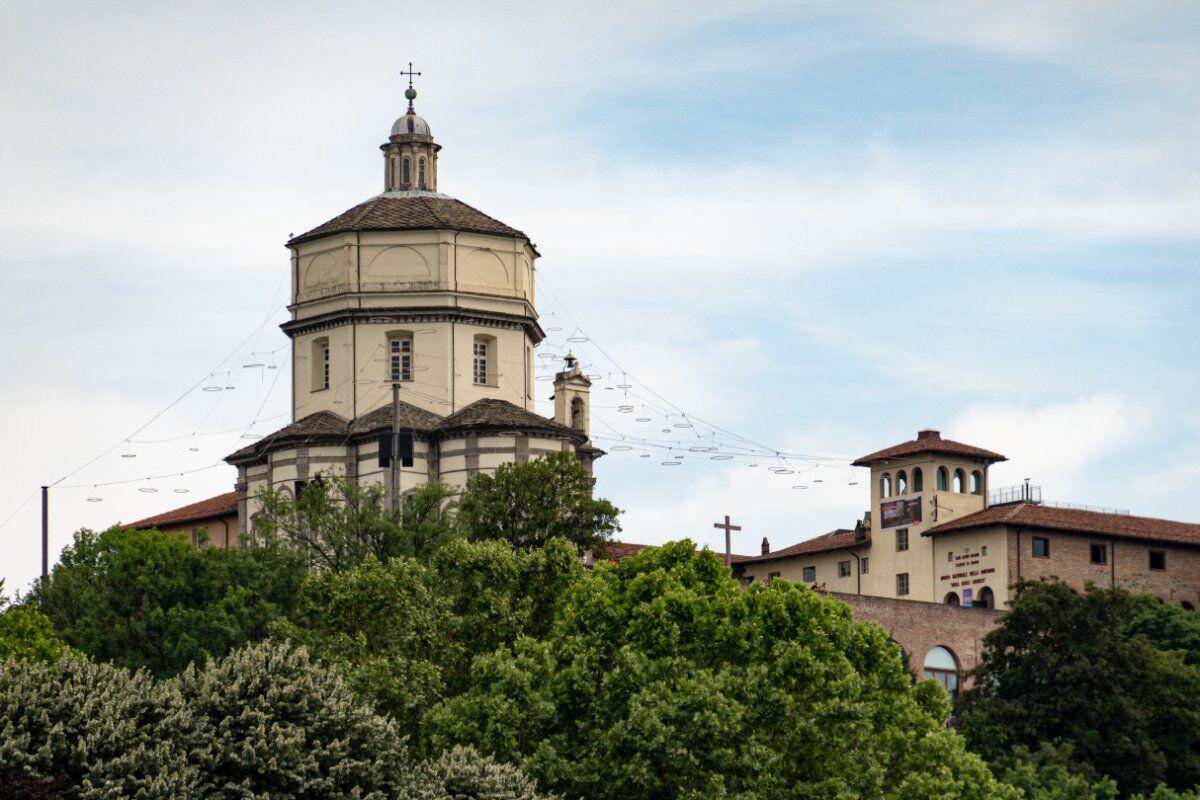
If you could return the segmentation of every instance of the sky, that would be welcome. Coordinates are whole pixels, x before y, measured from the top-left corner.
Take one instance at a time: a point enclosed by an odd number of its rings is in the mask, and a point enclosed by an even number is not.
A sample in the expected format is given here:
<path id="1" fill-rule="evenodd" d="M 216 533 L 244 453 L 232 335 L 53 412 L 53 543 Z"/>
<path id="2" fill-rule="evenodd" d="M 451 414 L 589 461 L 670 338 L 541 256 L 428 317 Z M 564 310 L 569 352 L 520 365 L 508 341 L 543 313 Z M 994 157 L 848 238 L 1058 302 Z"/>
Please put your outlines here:
<path id="1" fill-rule="evenodd" d="M 288 421 L 285 241 L 381 191 L 380 145 L 404 107 L 402 70 L 411 60 L 419 71 L 417 107 L 441 145 L 438 188 L 530 234 L 539 249 L 539 310 L 553 333 L 542 352 L 576 349 L 594 375 L 598 492 L 623 509 L 621 539 L 650 544 L 685 537 L 723 548 L 713 522 L 729 513 L 741 526 L 733 550 L 754 553 L 765 535 L 776 549 L 856 521 L 869 505 L 865 476 L 840 464 L 930 429 L 1009 456 L 991 472 L 994 488 L 1030 478 L 1047 498 L 1199 522 L 1193 499 L 1200 469 L 1200 81 L 1200 6 L 1186 3 L 830 2 L 383 3 L 77 3 L 9 1 L 0 6 L 0 434 L 0 575 L 9 594 L 25 588 L 40 570 L 39 486 L 49 483 L 52 557 L 83 527 L 103 528 L 231 490 L 235 474 L 220 458 Z M 687 450 L 676 467 L 611 446 L 626 439 L 698 437 L 701 429 L 675 429 L 685 414 L 728 432 L 710 441 L 727 449 L 737 436 L 783 452 L 816 456 L 785 475 Z"/>

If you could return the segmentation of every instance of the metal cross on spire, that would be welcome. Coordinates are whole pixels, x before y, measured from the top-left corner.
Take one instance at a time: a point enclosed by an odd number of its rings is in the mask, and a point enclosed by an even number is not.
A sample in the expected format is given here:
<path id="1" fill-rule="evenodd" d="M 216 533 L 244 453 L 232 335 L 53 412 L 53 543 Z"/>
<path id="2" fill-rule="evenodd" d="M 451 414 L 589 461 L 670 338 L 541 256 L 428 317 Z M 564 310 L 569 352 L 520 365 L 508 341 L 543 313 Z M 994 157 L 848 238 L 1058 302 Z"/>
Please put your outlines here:
<path id="1" fill-rule="evenodd" d="M 409 62 L 407 71 L 401 69 L 400 74 L 403 76 L 407 76 L 409 84 L 404 96 L 409 100 L 408 113 L 414 113 L 413 101 L 418 94 L 413 86 L 413 77 L 417 77 L 421 76 L 421 72 L 413 70 L 413 63 Z"/>
<path id="2" fill-rule="evenodd" d="M 421 76 L 421 71 L 413 72 L 413 63 L 409 62 L 407 71 L 401 69 L 400 74 L 408 77 L 409 89 L 413 88 L 413 83 L 412 78 Z"/>

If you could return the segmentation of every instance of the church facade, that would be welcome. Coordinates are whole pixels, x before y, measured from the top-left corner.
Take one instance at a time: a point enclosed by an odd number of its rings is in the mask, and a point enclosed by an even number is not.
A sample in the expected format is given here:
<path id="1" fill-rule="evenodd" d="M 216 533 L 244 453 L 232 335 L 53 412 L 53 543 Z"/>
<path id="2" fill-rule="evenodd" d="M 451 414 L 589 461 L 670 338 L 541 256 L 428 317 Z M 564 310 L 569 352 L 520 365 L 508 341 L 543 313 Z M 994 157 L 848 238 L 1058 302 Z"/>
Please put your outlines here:
<path id="1" fill-rule="evenodd" d="M 291 319 L 281 327 L 292 342 L 292 423 L 225 458 L 237 468 L 238 533 L 246 533 L 258 508 L 257 495 L 269 488 L 293 495 L 317 475 L 343 475 L 360 482 L 378 482 L 399 493 L 436 479 L 461 488 L 474 473 L 560 451 L 573 452 L 587 469 L 602 453 L 589 440 L 590 382 L 571 358 L 555 378 L 555 417 L 537 415 L 534 393 L 534 350 L 544 337 L 534 302 L 538 249 L 527 235 L 438 190 L 438 146 L 427 123 L 412 107 L 417 93 L 409 86 L 407 112 L 396 121 L 382 147 L 385 191 L 290 240 Z M 393 471 L 387 454 L 394 421 L 411 447 L 411 462 Z"/>

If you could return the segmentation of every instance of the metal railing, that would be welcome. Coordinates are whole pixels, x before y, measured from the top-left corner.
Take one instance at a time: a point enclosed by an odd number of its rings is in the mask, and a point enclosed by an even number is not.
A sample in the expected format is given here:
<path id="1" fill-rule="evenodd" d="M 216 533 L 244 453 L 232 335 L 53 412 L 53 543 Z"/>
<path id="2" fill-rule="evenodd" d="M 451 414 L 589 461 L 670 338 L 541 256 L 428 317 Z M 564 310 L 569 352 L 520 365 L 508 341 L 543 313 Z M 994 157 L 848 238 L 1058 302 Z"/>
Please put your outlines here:
<path id="1" fill-rule="evenodd" d="M 1026 483 L 994 490 L 989 495 L 989 506 L 1010 504 L 1022 502 L 1037 503 L 1042 503 L 1042 490 L 1040 486 Z"/>

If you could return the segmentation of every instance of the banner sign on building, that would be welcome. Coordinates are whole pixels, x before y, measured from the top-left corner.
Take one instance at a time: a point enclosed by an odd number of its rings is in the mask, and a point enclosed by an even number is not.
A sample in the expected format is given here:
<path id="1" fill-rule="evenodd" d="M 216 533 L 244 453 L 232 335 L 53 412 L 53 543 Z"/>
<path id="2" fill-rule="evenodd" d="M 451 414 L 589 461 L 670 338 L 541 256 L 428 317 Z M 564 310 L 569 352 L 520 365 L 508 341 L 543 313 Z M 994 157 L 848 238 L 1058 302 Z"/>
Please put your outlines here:
<path id="1" fill-rule="evenodd" d="M 881 515 L 881 528 L 883 529 L 920 524 L 922 520 L 922 510 L 921 497 L 884 502 L 880 505 Z"/>

